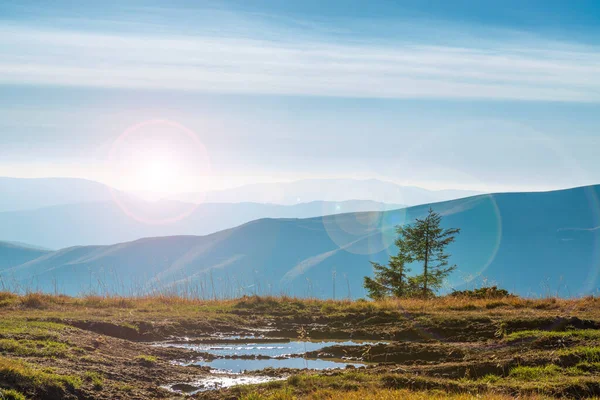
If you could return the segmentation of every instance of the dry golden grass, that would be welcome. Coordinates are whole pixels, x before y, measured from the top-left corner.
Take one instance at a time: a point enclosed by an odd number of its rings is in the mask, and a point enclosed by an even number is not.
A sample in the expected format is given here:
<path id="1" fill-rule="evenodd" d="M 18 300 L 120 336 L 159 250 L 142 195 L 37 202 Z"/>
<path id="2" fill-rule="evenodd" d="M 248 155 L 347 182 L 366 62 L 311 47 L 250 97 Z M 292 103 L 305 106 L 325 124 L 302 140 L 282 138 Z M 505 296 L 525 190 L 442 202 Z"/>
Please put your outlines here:
<path id="1" fill-rule="evenodd" d="M 446 399 L 457 400 L 508 400 L 516 398 L 508 395 L 488 393 L 482 394 L 462 394 L 448 393 L 440 391 L 421 391 L 417 392 L 404 389 L 396 390 L 372 388 L 362 388 L 354 391 L 343 391 L 327 389 L 318 390 L 312 393 L 301 396 L 291 394 L 284 391 L 268 395 L 251 394 L 241 398 L 244 400 L 350 400 L 395 400 L 399 399 L 410 400 L 442 400 Z M 532 396 L 519 396 L 518 398 L 524 400 L 536 400 L 551 399 L 549 397 L 534 395 Z"/>
<path id="2" fill-rule="evenodd" d="M 209 300 L 169 295 L 155 295 L 135 297 L 107 296 L 94 295 L 78 297 L 32 293 L 21 296 L 6 292 L 0 292 L 0 307 L 7 309 L 22 308 L 29 309 L 66 310 L 70 309 L 74 311 L 83 308 L 116 309 L 142 309 L 152 311 L 167 311 L 176 309 L 180 311 L 204 309 L 206 311 L 227 311 L 237 309 L 275 310 L 279 309 L 289 311 L 293 309 L 319 311 L 323 313 L 375 311 L 408 312 L 466 312 L 521 313 L 529 311 L 538 312 L 548 311 L 554 313 L 592 313 L 600 316 L 600 298 L 591 296 L 572 299 L 548 298 L 536 299 L 513 296 L 499 299 L 475 299 L 467 297 L 446 296 L 429 299 L 391 299 L 370 301 L 304 299 L 285 296 L 253 296 L 224 300 Z"/>

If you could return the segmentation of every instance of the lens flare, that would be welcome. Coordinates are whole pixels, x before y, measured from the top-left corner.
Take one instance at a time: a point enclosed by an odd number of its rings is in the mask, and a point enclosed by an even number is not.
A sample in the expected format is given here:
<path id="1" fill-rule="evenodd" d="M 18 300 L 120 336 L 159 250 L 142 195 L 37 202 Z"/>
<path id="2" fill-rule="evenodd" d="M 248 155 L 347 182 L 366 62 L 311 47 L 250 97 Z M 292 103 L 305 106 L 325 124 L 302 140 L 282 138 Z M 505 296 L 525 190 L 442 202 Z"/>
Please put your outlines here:
<path id="1" fill-rule="evenodd" d="M 150 120 L 139 123 L 128 128 L 113 142 L 109 154 L 109 162 L 119 176 L 129 177 L 132 183 L 151 190 L 168 189 L 175 184 L 175 180 L 185 177 L 189 180 L 211 176 L 210 163 L 207 150 L 194 132 L 181 124 L 167 120 Z M 134 196 L 111 188 L 110 192 L 113 200 L 126 215 L 139 222 L 152 225 L 172 224 L 188 217 L 196 210 L 202 199 L 189 203 L 166 201 L 154 203 L 143 202 Z"/>

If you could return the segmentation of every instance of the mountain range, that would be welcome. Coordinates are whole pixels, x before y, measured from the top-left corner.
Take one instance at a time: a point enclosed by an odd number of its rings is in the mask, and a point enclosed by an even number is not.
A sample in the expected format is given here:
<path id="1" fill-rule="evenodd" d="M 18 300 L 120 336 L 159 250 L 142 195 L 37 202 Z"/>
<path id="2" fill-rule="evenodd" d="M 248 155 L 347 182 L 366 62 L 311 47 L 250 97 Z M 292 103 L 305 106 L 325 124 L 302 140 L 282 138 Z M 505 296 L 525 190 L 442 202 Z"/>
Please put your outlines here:
<path id="1" fill-rule="evenodd" d="M 172 196 L 170 199 L 188 202 L 234 203 L 241 202 L 269 203 L 293 205 L 302 202 L 326 201 L 335 202 L 350 200 L 370 200 L 383 203 L 394 204 L 401 204 L 409 206 L 455 199 L 480 194 L 480 192 L 465 190 L 428 190 L 423 188 L 411 186 L 403 186 L 390 182 L 373 179 L 307 179 L 290 182 L 260 183 L 246 185 L 230 189 L 193 193 L 184 193 Z"/>
<path id="2" fill-rule="evenodd" d="M 0 178 L 0 240 L 24 242 L 55 249 L 78 245 L 98 245 L 129 241 L 152 236 L 191 235 L 204 235 L 230 228 L 261 218 L 304 218 L 348 212 L 392 210 L 413 204 L 418 204 L 467 196 L 472 192 L 460 191 L 432 191 L 374 180 L 331 179 L 250 185 L 224 191 L 182 195 L 155 201 L 144 200 L 134 193 L 123 192 L 94 181 L 68 178 L 48 178 L 32 179 Z M 407 199 L 409 203 L 396 203 L 392 199 Z M 371 199 L 387 199 L 385 203 Z"/>
<path id="3" fill-rule="evenodd" d="M 348 212 L 399 209 L 402 205 L 380 203 L 367 200 L 332 202 L 319 201 L 289 205 L 249 203 L 206 203 L 197 205 L 167 200 L 148 202 L 130 198 L 118 204 L 112 201 L 60 205 L 31 210 L 0 212 L 0 240 L 15 240 L 26 243 L 32 243 L 54 249 L 78 245 L 109 244 L 134 240 L 146 237 L 180 235 L 204 235 L 237 226 L 250 221 L 266 217 L 277 218 L 304 218 Z"/>
<path id="4" fill-rule="evenodd" d="M 385 262 L 390 254 L 394 254 L 395 226 L 411 222 L 425 215 L 429 207 L 443 214 L 443 226 L 461 228 L 461 233 L 449 250 L 458 268 L 449 281 L 447 289 L 483 284 L 496 284 L 521 295 L 553 295 L 570 296 L 596 293 L 599 287 L 600 257 L 600 186 L 589 186 L 560 191 L 480 195 L 467 198 L 388 211 L 349 213 L 302 219 L 261 219 L 205 236 L 176 236 L 147 238 L 113 245 L 71 247 L 35 256 L 26 248 L 22 249 L 28 261 L 3 269 L 2 280 L 33 289 L 52 290 L 73 294 L 89 291 L 128 293 L 141 293 L 154 290 L 190 291 L 206 297 L 257 293 L 286 294 L 302 296 L 332 297 L 335 284 L 337 296 L 363 297 L 362 277 L 372 273 L 369 261 Z"/>

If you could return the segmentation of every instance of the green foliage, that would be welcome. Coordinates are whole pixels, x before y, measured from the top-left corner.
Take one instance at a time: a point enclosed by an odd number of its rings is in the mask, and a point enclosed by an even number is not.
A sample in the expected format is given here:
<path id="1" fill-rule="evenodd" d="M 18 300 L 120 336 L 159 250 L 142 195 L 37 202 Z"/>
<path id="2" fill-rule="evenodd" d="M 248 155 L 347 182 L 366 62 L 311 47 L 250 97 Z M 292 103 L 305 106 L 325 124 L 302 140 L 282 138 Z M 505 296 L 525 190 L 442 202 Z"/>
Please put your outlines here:
<path id="1" fill-rule="evenodd" d="M 426 297 L 430 297 L 441 288 L 444 281 L 451 272 L 457 268 L 454 264 L 450 266 L 448 260 L 450 255 L 445 252 L 445 248 L 454 241 L 460 229 L 444 229 L 440 227 L 441 221 L 441 216 L 430 208 L 427 217 L 423 219 L 416 219 L 415 224 L 397 227 L 398 238 L 395 243 L 399 250 L 397 256 L 391 256 L 387 266 L 372 262 L 374 273 L 374 278 L 364 277 L 364 286 L 368 292 L 369 297 L 377 300 L 389 297 L 412 297 L 419 295 Z M 415 276 L 408 276 L 409 269 L 405 264 L 422 263 L 422 273 Z"/>
<path id="2" fill-rule="evenodd" d="M 367 290 L 370 298 L 378 300 L 388 297 L 394 297 L 398 298 L 407 297 L 413 297 L 418 294 L 421 280 L 419 276 L 407 276 L 411 270 L 405 265 L 405 261 L 401 254 L 395 256 L 391 256 L 387 266 L 372 262 L 375 278 L 364 277 L 364 286 Z"/>

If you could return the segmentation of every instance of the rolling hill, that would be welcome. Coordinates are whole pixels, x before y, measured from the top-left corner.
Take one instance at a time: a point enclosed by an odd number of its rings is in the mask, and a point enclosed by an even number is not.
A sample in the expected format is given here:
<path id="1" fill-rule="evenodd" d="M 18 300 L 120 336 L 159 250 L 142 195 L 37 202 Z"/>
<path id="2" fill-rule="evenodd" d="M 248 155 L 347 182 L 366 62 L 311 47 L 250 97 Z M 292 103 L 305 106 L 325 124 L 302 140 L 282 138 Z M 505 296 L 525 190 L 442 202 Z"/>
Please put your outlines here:
<path id="1" fill-rule="evenodd" d="M 205 236 L 178 236 L 149 238 L 114 245 L 73 247 L 46 254 L 3 272 L 29 283 L 35 288 L 51 290 L 51 282 L 56 280 L 59 290 L 72 294 L 93 290 L 125 293 L 151 291 L 156 288 L 193 291 L 206 297 L 250 293 L 283 293 L 302 296 L 332 297 L 334 278 L 338 296 L 363 297 L 362 277 L 371 273 L 370 260 L 383 262 L 394 251 L 394 226 L 411 221 L 426 214 L 429 204 L 404 209 L 382 212 L 349 213 L 306 219 L 263 219 Z M 564 296 L 594 293 L 599 289 L 600 237 L 600 186 L 592 186 L 566 190 L 540 193 L 513 193 L 485 195 L 433 204 L 433 208 L 444 215 L 444 226 L 462 228 L 462 233 L 450 250 L 459 269 L 452 277 L 449 286 L 458 288 L 485 282 L 494 283 L 524 295 L 558 294 Z"/>
<path id="2" fill-rule="evenodd" d="M 129 198 L 125 205 L 131 215 L 127 215 L 114 201 L 61 205 L 37 209 L 8 212 L 0 212 L 0 240 L 16 240 L 27 243 L 35 243 L 45 247 L 56 249 L 78 245 L 107 244 L 130 241 L 146 237 L 180 235 L 204 235 L 237 226 L 250 221 L 266 217 L 275 218 L 304 218 L 349 212 L 398 209 L 402 205 L 377 203 L 373 201 L 315 202 L 287 205 L 248 203 L 212 203 L 196 205 L 173 201 L 146 202 Z M 176 217 L 164 222 L 168 217 Z"/>
<path id="3" fill-rule="evenodd" d="M 0 271 L 8 268 L 17 266 L 40 257 L 51 252 L 51 251 L 36 247 L 14 242 L 6 242 L 0 241 Z"/>

